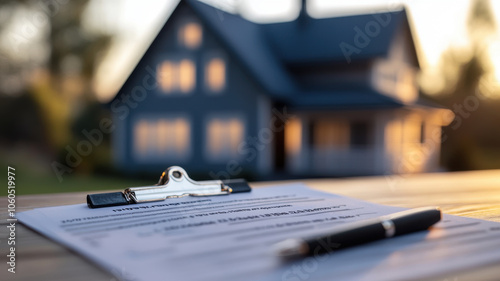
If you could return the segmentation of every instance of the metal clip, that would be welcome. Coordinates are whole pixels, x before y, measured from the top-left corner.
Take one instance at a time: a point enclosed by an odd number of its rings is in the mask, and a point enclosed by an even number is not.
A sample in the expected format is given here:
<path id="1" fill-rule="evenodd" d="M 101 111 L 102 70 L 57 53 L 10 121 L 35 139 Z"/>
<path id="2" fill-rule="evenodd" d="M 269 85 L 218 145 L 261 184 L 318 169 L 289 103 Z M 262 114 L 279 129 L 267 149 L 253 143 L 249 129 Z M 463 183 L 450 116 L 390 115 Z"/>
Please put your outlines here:
<path id="1" fill-rule="evenodd" d="M 163 172 L 157 184 L 156 185 L 140 187 L 131 187 L 126 189 L 122 192 L 107 193 L 101 194 L 91 194 L 87 195 L 87 203 L 90 208 L 95 208 L 124 205 L 138 203 L 157 201 L 173 198 L 177 198 L 187 196 L 208 196 L 227 195 L 232 193 L 249 192 L 251 189 L 247 182 L 243 179 L 226 180 L 196 181 L 192 180 L 184 169 L 178 166 L 172 166 Z"/>
<path id="2" fill-rule="evenodd" d="M 125 196 L 129 197 L 136 203 L 164 200 L 170 198 L 177 198 L 187 196 L 202 196 L 227 195 L 231 192 L 230 188 L 224 185 L 222 181 L 218 180 L 198 182 L 195 181 L 190 178 L 184 169 L 178 166 L 172 166 L 163 172 L 157 184 L 153 186 L 136 187 L 128 188 L 124 191 Z"/>

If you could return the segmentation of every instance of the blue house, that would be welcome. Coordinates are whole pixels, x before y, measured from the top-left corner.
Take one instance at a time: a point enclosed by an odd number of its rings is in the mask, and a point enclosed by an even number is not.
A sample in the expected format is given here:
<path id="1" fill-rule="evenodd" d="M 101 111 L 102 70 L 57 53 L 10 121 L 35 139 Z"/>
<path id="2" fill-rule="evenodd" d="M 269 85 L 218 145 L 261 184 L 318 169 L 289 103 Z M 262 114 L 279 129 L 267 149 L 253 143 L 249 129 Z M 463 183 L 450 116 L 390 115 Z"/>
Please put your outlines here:
<path id="1" fill-rule="evenodd" d="M 405 10 L 331 18 L 316 19 L 307 15 L 304 0 L 301 13 L 294 21 L 268 24 L 255 23 L 198 1 L 181 0 L 114 99 L 110 103 L 116 129 L 113 134 L 114 161 L 123 171 L 159 171 L 171 165 L 181 165 L 188 171 L 214 177 L 235 177 L 242 173 L 263 177 L 275 174 L 295 176 L 331 176 L 388 174 L 433 171 L 438 168 L 442 126 L 447 124 L 443 117 L 449 111 L 423 102 L 416 81 L 419 65 L 411 30 Z"/>

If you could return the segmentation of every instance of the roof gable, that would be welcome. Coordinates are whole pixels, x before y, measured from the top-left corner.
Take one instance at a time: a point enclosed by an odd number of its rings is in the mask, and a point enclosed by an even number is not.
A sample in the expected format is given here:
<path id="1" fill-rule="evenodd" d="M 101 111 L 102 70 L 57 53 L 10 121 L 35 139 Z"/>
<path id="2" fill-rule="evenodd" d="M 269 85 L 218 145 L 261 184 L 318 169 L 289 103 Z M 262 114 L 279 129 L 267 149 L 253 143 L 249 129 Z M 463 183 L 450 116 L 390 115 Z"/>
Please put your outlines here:
<path id="1" fill-rule="evenodd" d="M 283 66 L 265 42 L 265 40 L 258 24 L 246 20 L 239 16 L 231 14 L 225 13 L 223 17 L 220 17 L 216 8 L 195 0 L 185 0 L 193 9 L 209 28 L 210 28 L 218 35 L 228 49 L 240 59 L 243 64 L 265 89 L 271 94 L 282 96 L 287 95 L 296 91 L 295 85 L 286 72 Z"/>
<path id="2" fill-rule="evenodd" d="M 313 65 L 318 62 L 335 62 L 339 66 L 346 63 L 345 55 L 339 45 L 344 42 L 362 50 L 352 56 L 353 60 L 362 61 L 387 55 L 394 37 L 402 24 L 404 29 L 410 31 L 411 51 L 416 55 L 410 29 L 405 10 L 393 12 L 333 18 L 316 19 L 304 16 L 290 22 L 267 24 L 256 24 L 236 15 L 223 12 L 214 7 L 195 0 L 181 0 L 171 15 L 174 15 L 181 5 L 187 5 L 202 22 L 223 44 L 242 64 L 263 88 L 267 93 L 277 98 L 289 101 L 298 97 L 299 91 L 292 74 L 288 72 L 286 66 L 296 64 L 309 64 Z M 168 19 L 157 36 L 111 103 L 129 86 L 132 77 L 138 75 L 138 69 L 143 69 L 145 58 L 149 57 L 158 50 L 156 46 L 170 23 Z M 365 32 L 373 31 L 369 44 L 364 47 L 356 46 L 356 32 Z M 374 23 L 379 25 L 379 32 L 375 33 Z"/>
<path id="3" fill-rule="evenodd" d="M 289 64 L 302 63 L 323 62 L 327 61 L 346 62 L 346 52 L 353 51 L 349 60 L 363 60 L 383 56 L 387 56 L 390 46 L 399 26 L 403 24 L 408 25 L 405 9 L 400 11 L 329 18 L 315 19 L 308 17 L 302 18 L 289 22 L 268 24 L 261 26 L 268 41 L 282 61 Z"/>

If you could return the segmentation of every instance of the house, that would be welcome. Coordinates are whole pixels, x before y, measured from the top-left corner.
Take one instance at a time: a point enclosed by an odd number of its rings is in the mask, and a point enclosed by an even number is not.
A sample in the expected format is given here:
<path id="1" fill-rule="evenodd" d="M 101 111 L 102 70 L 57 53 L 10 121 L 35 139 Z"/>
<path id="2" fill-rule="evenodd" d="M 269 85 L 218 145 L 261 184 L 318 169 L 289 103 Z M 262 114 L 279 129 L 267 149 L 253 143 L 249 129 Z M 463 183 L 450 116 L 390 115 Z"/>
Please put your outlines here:
<path id="1" fill-rule="evenodd" d="M 279 174 L 293 177 L 316 176 L 370 175 L 435 171 L 438 167 L 441 139 L 441 127 L 448 124 L 446 117 L 453 113 L 421 100 L 416 81 L 419 65 L 411 30 L 405 10 L 351 16 L 316 19 L 306 15 L 305 2 L 297 19 L 289 22 L 265 24 L 251 22 L 237 15 L 225 13 L 199 1 L 184 0 L 179 3 L 110 105 L 116 129 L 113 134 L 114 162 L 123 170 L 129 172 L 161 170 L 171 165 L 181 165 L 190 172 L 217 177 L 236 177 L 242 173 L 262 177 Z"/>

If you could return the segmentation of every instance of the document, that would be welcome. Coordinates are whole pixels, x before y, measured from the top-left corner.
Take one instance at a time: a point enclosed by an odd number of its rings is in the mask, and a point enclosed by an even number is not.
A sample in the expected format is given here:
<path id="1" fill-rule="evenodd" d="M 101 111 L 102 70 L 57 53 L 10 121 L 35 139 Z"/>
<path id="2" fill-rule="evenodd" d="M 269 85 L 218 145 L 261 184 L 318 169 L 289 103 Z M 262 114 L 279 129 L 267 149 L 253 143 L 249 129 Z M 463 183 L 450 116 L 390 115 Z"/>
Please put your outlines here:
<path id="1" fill-rule="evenodd" d="M 312 256 L 294 261 L 284 261 L 277 257 L 272 246 L 281 240 L 323 233 L 348 222 L 367 219 L 400 211 L 404 208 L 384 206 L 342 196 L 312 190 L 301 184 L 285 185 L 255 189 L 248 193 L 233 194 L 226 196 L 176 198 L 158 202 L 97 209 L 90 209 L 84 204 L 34 209 L 18 214 L 18 218 L 22 223 L 81 254 L 122 280 L 294 280 L 386 280 L 419 279 L 493 263 L 500 264 L 500 223 L 447 215 L 430 230 L 396 237 L 341 250 L 325 255 Z"/>

